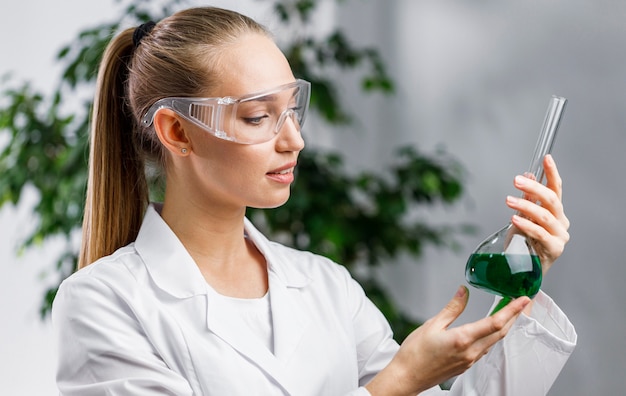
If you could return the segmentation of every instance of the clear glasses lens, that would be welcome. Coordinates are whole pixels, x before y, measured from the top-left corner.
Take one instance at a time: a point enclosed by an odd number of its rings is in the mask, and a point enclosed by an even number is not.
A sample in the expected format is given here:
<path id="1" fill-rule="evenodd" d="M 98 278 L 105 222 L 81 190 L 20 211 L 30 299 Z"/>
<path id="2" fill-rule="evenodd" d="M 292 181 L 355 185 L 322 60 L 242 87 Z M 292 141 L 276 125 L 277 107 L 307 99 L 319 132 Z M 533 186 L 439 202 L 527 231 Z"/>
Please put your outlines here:
<path id="1" fill-rule="evenodd" d="M 165 98 L 156 102 L 143 118 L 142 123 L 146 126 L 151 125 L 155 113 L 162 108 L 169 108 L 216 136 L 223 139 L 243 144 L 255 144 L 269 141 L 287 125 L 300 131 L 305 120 L 310 98 L 310 83 L 302 79 L 297 81 L 258 93 L 238 98 Z"/>

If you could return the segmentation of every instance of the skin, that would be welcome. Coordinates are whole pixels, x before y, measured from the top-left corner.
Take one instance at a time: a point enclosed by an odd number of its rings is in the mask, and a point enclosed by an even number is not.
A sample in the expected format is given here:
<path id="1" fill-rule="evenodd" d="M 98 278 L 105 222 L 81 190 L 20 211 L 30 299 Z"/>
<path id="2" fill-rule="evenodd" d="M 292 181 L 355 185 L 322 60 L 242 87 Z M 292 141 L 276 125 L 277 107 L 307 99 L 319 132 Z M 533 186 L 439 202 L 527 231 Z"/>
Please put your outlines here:
<path id="1" fill-rule="evenodd" d="M 545 186 L 530 178 L 519 175 L 514 178 L 514 186 L 525 194 L 526 200 L 508 195 L 506 202 L 509 207 L 520 212 L 522 216 L 514 215 L 510 221 L 533 240 L 533 245 L 540 258 L 544 277 L 564 249 L 570 237 L 568 231 L 570 224 L 569 220 L 565 215 L 562 202 L 562 181 L 555 163 L 551 155 L 547 155 L 543 162 L 547 181 Z M 536 205 L 534 201 L 540 201 L 542 205 Z"/>
<path id="2" fill-rule="evenodd" d="M 243 222 L 246 206 L 266 208 L 281 206 L 290 196 L 290 176 L 277 177 L 273 172 L 279 169 L 293 167 L 305 143 L 290 119 L 286 121 L 281 131 L 270 141 L 254 145 L 240 145 L 216 138 L 181 118 L 171 110 L 163 109 L 155 117 L 155 129 L 168 154 L 166 173 L 167 185 L 162 216 L 192 256 L 208 283 L 221 294 L 243 298 L 262 297 L 268 290 L 266 262 L 258 250 L 244 238 Z M 527 297 L 516 299 L 494 315 L 459 327 L 450 327 L 466 306 L 469 292 L 461 286 L 455 296 L 442 311 L 417 329 L 404 341 L 395 357 L 366 387 L 372 395 L 414 395 L 465 371 L 489 350 L 491 346 L 504 337 L 518 316 L 525 310 L 530 314 L 531 302 Z M 569 238 L 569 222 L 563 212 L 561 180 L 553 160 L 548 156 L 544 163 L 547 186 L 522 176 L 515 177 L 514 185 L 528 197 L 543 203 L 539 205 L 529 200 L 507 197 L 506 204 L 521 214 L 512 218 L 513 223 L 534 240 L 545 274 L 560 255 Z M 229 66 L 223 70 L 222 83 L 206 96 L 239 96 L 295 81 L 294 77 L 286 59 L 270 38 L 252 33 L 242 37 L 221 54 L 220 63 Z"/>
<path id="3" fill-rule="evenodd" d="M 253 145 L 240 145 L 217 138 L 168 110 L 161 110 L 155 117 L 155 128 L 161 141 L 169 152 L 166 174 L 166 189 L 162 216 L 193 257 L 207 281 L 220 293 L 234 297 L 251 298 L 264 296 L 268 288 L 266 262 L 255 247 L 244 238 L 243 221 L 246 207 L 269 208 L 283 205 L 290 196 L 290 184 L 270 173 L 275 170 L 295 167 L 299 153 L 304 147 L 304 140 L 290 119 L 286 120 L 280 132 L 271 141 Z M 230 66 L 222 71 L 222 83 L 206 96 L 240 96 L 296 81 L 285 57 L 271 40 L 261 35 L 250 35 L 243 37 L 222 53 L 220 61 Z"/>

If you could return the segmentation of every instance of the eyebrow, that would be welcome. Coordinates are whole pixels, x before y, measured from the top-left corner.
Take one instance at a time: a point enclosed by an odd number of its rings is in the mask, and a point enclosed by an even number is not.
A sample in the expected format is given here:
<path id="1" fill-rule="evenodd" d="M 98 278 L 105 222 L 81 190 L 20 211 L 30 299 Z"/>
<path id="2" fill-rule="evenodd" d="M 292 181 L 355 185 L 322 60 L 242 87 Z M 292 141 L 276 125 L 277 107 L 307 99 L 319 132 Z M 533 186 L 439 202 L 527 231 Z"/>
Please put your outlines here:
<path id="1" fill-rule="evenodd" d="M 275 94 L 270 94 L 262 96 L 249 100 L 245 100 L 248 101 L 252 101 L 265 102 L 276 101 L 277 99 Z"/>
<path id="2" fill-rule="evenodd" d="M 265 102 L 276 101 L 277 99 L 277 95 L 276 93 L 272 93 L 254 98 L 255 99 L 245 100 L 247 101 L 254 102 L 252 101 Z M 300 87 L 293 87 L 295 88 L 290 98 L 291 99 L 297 96 L 301 89 Z"/>

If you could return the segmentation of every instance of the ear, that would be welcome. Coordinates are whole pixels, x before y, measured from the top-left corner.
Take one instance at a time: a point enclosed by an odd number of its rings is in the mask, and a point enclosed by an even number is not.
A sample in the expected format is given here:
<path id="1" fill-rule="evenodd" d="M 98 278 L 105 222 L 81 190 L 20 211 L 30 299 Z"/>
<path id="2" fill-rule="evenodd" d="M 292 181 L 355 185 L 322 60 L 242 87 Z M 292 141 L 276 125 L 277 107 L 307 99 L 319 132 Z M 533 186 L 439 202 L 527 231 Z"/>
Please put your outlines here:
<path id="1" fill-rule="evenodd" d="M 177 113 L 170 109 L 160 109 L 154 116 L 154 124 L 155 130 L 159 139 L 164 146 L 171 154 L 179 156 L 186 156 L 191 150 L 191 142 L 181 122 Z"/>

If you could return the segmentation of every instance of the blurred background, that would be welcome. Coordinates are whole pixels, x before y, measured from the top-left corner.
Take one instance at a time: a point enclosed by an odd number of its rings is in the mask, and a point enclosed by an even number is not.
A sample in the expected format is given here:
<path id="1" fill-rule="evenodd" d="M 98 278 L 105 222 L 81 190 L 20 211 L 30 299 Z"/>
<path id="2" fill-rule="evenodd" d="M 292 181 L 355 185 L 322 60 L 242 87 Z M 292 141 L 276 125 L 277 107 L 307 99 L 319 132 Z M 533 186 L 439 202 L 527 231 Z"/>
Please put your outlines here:
<path id="1" fill-rule="evenodd" d="M 458 251 L 429 248 L 417 264 L 408 258 L 384 265 L 375 275 L 388 286 L 399 305 L 414 317 L 424 320 L 438 312 L 464 281 L 466 257 L 482 239 L 505 224 L 512 213 L 504 204 L 506 194 L 518 195 L 512 186 L 513 176 L 525 172 L 551 95 L 565 96 L 569 101 L 553 153 L 564 181 L 564 204 L 571 223 L 571 242 L 544 282 L 543 289 L 554 298 L 576 326 L 580 343 L 550 392 L 552 396 L 622 394 L 626 384 L 623 372 L 626 365 L 626 305 L 620 291 L 626 277 L 626 269 L 619 245 L 623 239 L 624 195 L 626 104 L 626 3 L 604 0 L 507 1 L 421 0 L 323 2 L 316 23 L 320 31 L 339 24 L 353 42 L 378 47 L 396 84 L 396 95 L 363 96 L 347 78 L 343 91 L 350 111 L 360 117 L 355 125 L 316 135 L 314 122 L 306 125 L 307 145 L 338 148 L 346 154 L 346 164 L 355 169 L 374 169 L 393 160 L 394 147 L 410 143 L 427 152 L 443 147 L 460 161 L 466 172 L 464 197 L 455 205 L 432 208 L 418 215 L 443 223 L 471 223 L 479 229 L 475 234 L 463 237 Z M 26 194 L 17 207 L 5 206 L 0 212 L 0 386 L 4 395 L 54 395 L 55 348 L 50 320 L 40 320 L 38 309 L 51 267 L 46 260 L 56 249 L 54 242 L 20 254 L 16 249 L 35 221 L 31 212 L 37 196 Z M 3 6 L 3 21 L 0 25 L 0 75 L 12 71 L 12 79 L 27 80 L 42 90 L 53 90 L 60 69 L 54 62 L 55 53 L 82 31 L 116 15 L 118 2 L 66 0 L 54 3 L 41 0 L 24 0 Z M 271 13 L 257 0 L 190 2 L 234 8 L 273 28 Z M 469 307 L 457 323 L 476 320 L 485 314 L 493 298 L 472 288 Z"/>

